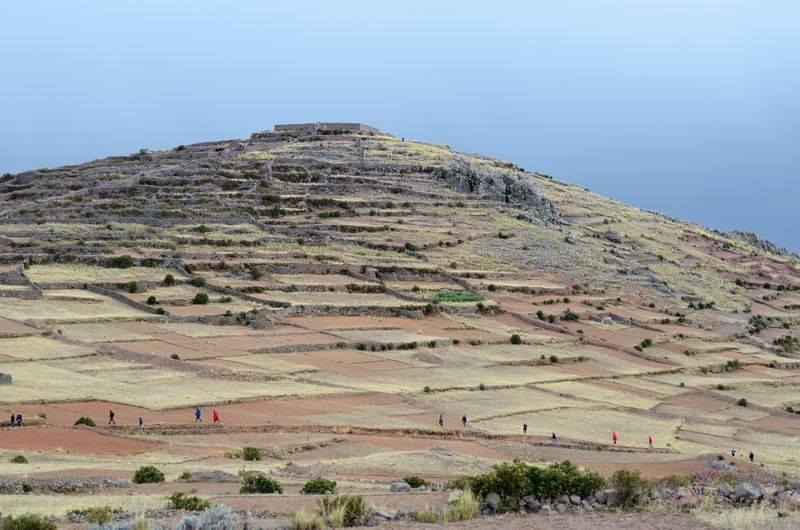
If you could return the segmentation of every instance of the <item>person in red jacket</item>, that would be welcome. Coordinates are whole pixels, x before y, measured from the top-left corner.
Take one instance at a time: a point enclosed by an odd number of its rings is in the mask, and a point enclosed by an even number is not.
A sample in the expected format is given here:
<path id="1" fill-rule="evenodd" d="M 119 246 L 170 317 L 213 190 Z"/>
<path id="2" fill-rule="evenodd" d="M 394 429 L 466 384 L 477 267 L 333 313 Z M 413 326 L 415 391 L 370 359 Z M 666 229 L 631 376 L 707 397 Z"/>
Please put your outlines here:
<path id="1" fill-rule="evenodd" d="M 652 435 L 649 435 L 648 440 L 649 449 L 653 449 L 654 445 L 653 444 L 653 439 Z"/>
<path id="2" fill-rule="evenodd" d="M 217 410 L 213 410 L 213 423 L 219 423 L 220 421 L 220 419 L 219 414 Z"/>
<path id="3" fill-rule="evenodd" d="M 618 437 L 616 432 L 614 431 L 612 435 L 613 444 L 616 445 L 617 443 Z"/>

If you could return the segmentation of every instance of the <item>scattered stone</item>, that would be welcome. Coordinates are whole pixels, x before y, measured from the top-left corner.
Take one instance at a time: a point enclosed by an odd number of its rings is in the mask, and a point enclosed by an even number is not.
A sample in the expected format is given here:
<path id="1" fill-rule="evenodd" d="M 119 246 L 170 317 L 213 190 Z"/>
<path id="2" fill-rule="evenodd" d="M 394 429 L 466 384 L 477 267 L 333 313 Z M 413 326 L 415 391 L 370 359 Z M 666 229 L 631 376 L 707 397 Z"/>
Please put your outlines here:
<path id="1" fill-rule="evenodd" d="M 608 229 L 603 235 L 605 238 L 614 243 L 621 243 L 622 241 L 620 234 L 615 230 L 611 229 Z"/>
<path id="2" fill-rule="evenodd" d="M 575 245 L 577 241 L 574 235 L 570 234 L 567 237 L 566 235 L 565 242 L 568 242 L 566 243 Z"/>
<path id="3" fill-rule="evenodd" d="M 691 494 L 686 496 L 680 497 L 676 503 L 678 507 L 683 508 L 689 509 L 694 508 L 700 503 L 700 499 Z"/>
<path id="4" fill-rule="evenodd" d="M 399 482 L 395 482 L 391 484 L 390 489 L 391 492 L 409 492 L 411 489 L 410 485 L 404 482 L 400 481 Z"/>
<path id="5" fill-rule="evenodd" d="M 567 507 L 565 504 L 559 503 L 555 505 L 555 511 L 562 514 L 568 512 Z"/>
<path id="6" fill-rule="evenodd" d="M 581 504 L 581 497 L 577 495 L 570 495 L 569 498 L 569 502 L 570 500 L 571 504 L 576 505 L 576 506 Z"/>
<path id="7" fill-rule="evenodd" d="M 730 485 L 726 483 L 721 483 L 717 488 L 717 493 L 722 496 L 727 498 L 731 497 L 734 493 L 734 489 Z"/>
<path id="8" fill-rule="evenodd" d="M 692 495 L 692 493 L 688 488 L 684 487 L 679 487 L 677 490 L 676 494 L 678 498 L 686 497 Z"/>
<path id="9" fill-rule="evenodd" d="M 492 493 L 487 494 L 484 500 L 487 505 L 493 512 L 497 512 L 500 506 L 501 502 L 501 497 L 496 493 L 492 492 Z"/>
<path id="10" fill-rule="evenodd" d="M 759 500 L 763 498 L 765 493 L 764 489 L 761 485 L 747 482 L 742 482 L 737 487 L 735 491 L 735 496 L 737 500 Z"/>

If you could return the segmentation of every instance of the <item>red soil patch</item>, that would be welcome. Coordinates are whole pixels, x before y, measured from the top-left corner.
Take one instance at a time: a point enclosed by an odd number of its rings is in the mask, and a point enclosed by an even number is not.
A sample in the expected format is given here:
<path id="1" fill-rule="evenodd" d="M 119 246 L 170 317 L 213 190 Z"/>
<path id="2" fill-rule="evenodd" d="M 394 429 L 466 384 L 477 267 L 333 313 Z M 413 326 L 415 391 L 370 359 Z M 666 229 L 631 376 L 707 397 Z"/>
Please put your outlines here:
<path id="1" fill-rule="evenodd" d="M 41 334 L 41 331 L 33 327 L 2 317 L 0 317 L 0 335 L 23 335 Z"/>
<path id="2" fill-rule="evenodd" d="M 12 451 L 47 451 L 62 450 L 70 453 L 93 454 L 124 454 L 139 453 L 154 450 L 163 444 L 156 442 L 135 440 L 107 435 L 81 428 L 39 427 L 24 427 L 20 429 L 4 429 L 0 431 L 0 448 Z"/>
<path id="3" fill-rule="evenodd" d="M 716 412 L 722 410 L 731 406 L 731 403 L 721 400 L 705 394 L 691 393 L 680 395 L 664 401 L 664 403 L 675 405 L 706 412 Z"/>

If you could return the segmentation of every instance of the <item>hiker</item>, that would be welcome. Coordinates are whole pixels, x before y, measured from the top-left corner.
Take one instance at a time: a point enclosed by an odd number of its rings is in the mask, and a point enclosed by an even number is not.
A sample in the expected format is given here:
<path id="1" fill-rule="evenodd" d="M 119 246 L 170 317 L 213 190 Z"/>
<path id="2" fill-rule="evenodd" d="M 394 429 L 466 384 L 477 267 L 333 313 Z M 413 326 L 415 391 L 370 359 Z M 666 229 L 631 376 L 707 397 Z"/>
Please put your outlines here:
<path id="1" fill-rule="evenodd" d="M 439 419 L 438 421 L 441 429 L 444 429 L 444 425 L 443 414 L 440 414 Z"/>
<path id="2" fill-rule="evenodd" d="M 527 423 L 523 423 L 523 434 L 526 434 L 527 432 L 528 427 Z"/>
<path id="3" fill-rule="evenodd" d="M 555 433 L 552 433 L 551 440 L 551 444 L 553 445 L 557 445 L 557 438 Z"/>
<path id="4" fill-rule="evenodd" d="M 14 413 L 13 412 L 11 413 L 10 424 L 11 428 L 14 428 L 16 424 L 16 417 Z"/>
<path id="5" fill-rule="evenodd" d="M 113 410 L 109 410 L 108 416 L 109 418 L 108 424 L 110 425 L 113 424 L 115 425 L 115 412 L 114 414 Z"/>
<path id="6" fill-rule="evenodd" d="M 144 424 L 143 419 L 142 417 L 139 417 L 139 430 L 142 431 L 143 429 Z"/>
<path id="7" fill-rule="evenodd" d="M 617 443 L 618 437 L 616 432 L 615 430 L 612 434 L 612 436 L 613 444 L 616 445 Z"/>
<path id="8" fill-rule="evenodd" d="M 461 420 L 464 428 L 466 428 L 467 420 L 467 419 L 466 415 L 463 415 Z"/>
<path id="9" fill-rule="evenodd" d="M 21 413 L 18 413 L 16 417 L 16 421 L 17 427 L 22 427 L 23 425 L 23 421 Z"/>
<path id="10" fill-rule="evenodd" d="M 652 435 L 649 435 L 648 439 L 648 443 L 649 449 L 653 449 L 654 445 L 653 444 L 653 439 Z"/>
<path id="11" fill-rule="evenodd" d="M 196 423 L 201 422 L 201 411 L 200 407 L 196 407 L 195 413 Z"/>
<path id="12" fill-rule="evenodd" d="M 731 450 L 731 456 L 734 457 L 736 456 L 736 450 L 737 449 L 733 448 Z"/>
<path id="13" fill-rule="evenodd" d="M 751 451 L 749 454 L 749 458 L 752 463 L 754 460 L 754 453 Z"/>
<path id="14" fill-rule="evenodd" d="M 217 424 L 218 422 L 219 424 L 220 420 L 219 414 L 217 410 L 213 410 L 213 423 Z"/>

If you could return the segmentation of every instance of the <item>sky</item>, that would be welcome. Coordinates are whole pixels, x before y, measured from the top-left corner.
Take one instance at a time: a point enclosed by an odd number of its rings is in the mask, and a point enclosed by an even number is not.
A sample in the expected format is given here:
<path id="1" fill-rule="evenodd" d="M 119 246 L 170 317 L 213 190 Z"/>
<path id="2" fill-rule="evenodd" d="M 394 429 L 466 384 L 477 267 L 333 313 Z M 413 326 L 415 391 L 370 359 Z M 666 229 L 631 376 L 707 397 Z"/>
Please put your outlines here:
<path id="1" fill-rule="evenodd" d="M 106 156 L 216 139 L 243 138 L 280 122 L 359 121 L 403 137 L 450 145 L 455 149 L 498 157 L 631 204 L 723 230 L 749 230 L 799 252 L 800 139 L 800 3 L 793 1 L 680 0 L 660 1 L 488 1 L 452 0 L 255 2 L 190 0 L 40 1 L 7 0 L 0 10 L 0 173 L 77 163 Z"/>

